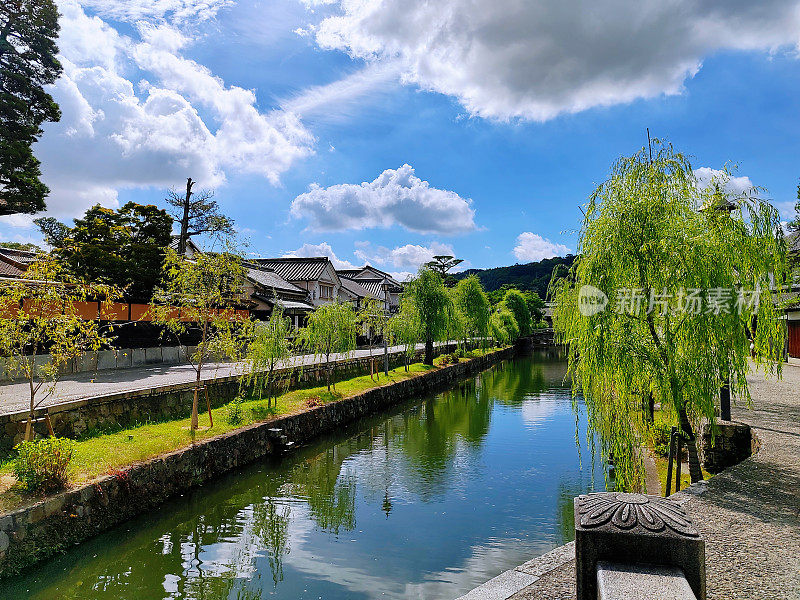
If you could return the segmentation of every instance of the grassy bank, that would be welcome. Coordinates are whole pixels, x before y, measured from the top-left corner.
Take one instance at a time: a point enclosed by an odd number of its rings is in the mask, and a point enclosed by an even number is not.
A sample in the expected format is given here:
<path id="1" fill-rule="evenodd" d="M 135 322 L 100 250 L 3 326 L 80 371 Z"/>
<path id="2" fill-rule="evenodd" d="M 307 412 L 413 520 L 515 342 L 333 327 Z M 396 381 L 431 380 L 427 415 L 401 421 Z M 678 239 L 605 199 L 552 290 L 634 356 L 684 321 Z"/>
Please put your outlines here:
<path id="1" fill-rule="evenodd" d="M 356 395 L 370 389 L 395 383 L 418 376 L 442 365 L 443 357 L 436 358 L 434 368 L 418 362 L 410 365 L 407 372 L 402 366 L 389 371 L 388 377 L 382 371 L 373 378 L 367 375 L 336 382 L 335 389 L 329 392 L 325 385 L 289 391 L 279 396 L 268 409 L 267 400 L 247 396 L 240 405 L 243 419 L 237 424 L 228 423 L 229 404 L 212 410 L 213 428 L 209 428 L 208 412 L 200 412 L 200 429 L 192 435 L 189 418 L 143 424 L 110 432 L 94 434 L 76 441 L 74 455 L 69 468 L 69 476 L 71 484 L 81 484 L 103 475 L 115 473 L 135 464 L 190 445 L 194 442 L 232 431 L 257 422 L 262 422 Z M 23 491 L 13 476 L 13 456 L 8 456 L 0 467 L 0 511 L 6 511 L 39 499 Z M 478 349 L 467 353 L 468 358 L 474 358 L 490 352 Z"/>

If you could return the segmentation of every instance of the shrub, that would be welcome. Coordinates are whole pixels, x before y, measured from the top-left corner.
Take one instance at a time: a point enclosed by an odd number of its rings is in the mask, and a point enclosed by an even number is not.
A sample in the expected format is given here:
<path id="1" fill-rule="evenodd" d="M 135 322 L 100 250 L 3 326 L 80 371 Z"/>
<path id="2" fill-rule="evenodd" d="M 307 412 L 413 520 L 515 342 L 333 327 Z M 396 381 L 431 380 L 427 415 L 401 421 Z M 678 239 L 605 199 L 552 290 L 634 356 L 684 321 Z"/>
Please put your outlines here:
<path id="1" fill-rule="evenodd" d="M 14 462 L 14 470 L 17 480 L 25 485 L 28 491 L 52 491 L 65 487 L 68 481 L 67 470 L 74 453 L 75 443 L 72 439 L 52 437 L 23 442 L 14 447 L 18 454 Z"/>
<path id="2" fill-rule="evenodd" d="M 671 430 L 671 426 L 663 421 L 659 421 L 652 424 L 650 428 L 650 433 L 653 450 L 658 454 L 665 457 L 669 455 L 669 449 Z"/>
<path id="3" fill-rule="evenodd" d="M 241 396 L 236 396 L 227 406 L 225 416 L 226 422 L 231 425 L 238 425 L 242 423 L 244 419 L 244 412 L 242 407 L 243 399 Z"/>
<path id="4" fill-rule="evenodd" d="M 465 348 L 458 348 L 454 353 L 454 354 L 457 358 L 462 359 L 466 357 L 466 353 L 464 349 Z"/>
<path id="5" fill-rule="evenodd" d="M 256 421 L 262 421 L 274 415 L 275 411 L 275 407 L 268 407 L 264 404 L 257 404 L 251 408 L 250 412 L 253 420 Z"/>

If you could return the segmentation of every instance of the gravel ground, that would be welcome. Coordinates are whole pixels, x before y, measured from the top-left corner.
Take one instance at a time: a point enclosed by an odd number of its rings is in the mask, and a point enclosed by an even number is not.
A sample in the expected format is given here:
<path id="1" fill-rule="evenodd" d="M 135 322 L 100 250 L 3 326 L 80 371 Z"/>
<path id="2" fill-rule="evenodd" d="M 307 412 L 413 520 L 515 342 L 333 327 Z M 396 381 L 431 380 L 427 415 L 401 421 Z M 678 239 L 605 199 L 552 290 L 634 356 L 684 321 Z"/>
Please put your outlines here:
<path id="1" fill-rule="evenodd" d="M 673 495 L 684 507 L 706 540 L 707 596 L 709 600 L 800 600 L 800 366 L 786 365 L 782 380 L 755 375 L 749 378 L 753 404 L 752 411 L 742 406 L 733 408 L 734 419 L 750 424 L 761 443 L 760 450 L 752 457 L 703 483 Z M 512 596 L 512 600 L 571 600 L 575 598 L 574 564 L 572 560 L 547 573 L 538 581 Z"/>

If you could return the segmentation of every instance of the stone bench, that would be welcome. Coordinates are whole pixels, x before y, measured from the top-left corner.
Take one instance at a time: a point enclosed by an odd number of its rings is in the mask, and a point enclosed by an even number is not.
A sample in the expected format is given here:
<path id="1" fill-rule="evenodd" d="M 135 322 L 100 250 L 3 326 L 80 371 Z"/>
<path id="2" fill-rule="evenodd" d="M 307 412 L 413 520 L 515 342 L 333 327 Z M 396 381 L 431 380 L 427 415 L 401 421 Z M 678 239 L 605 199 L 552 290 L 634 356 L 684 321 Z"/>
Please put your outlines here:
<path id="1" fill-rule="evenodd" d="M 682 570 L 676 567 L 661 567 L 645 565 L 638 565 L 620 564 L 600 561 L 597 565 L 597 600 L 697 600 L 697 599 Z"/>

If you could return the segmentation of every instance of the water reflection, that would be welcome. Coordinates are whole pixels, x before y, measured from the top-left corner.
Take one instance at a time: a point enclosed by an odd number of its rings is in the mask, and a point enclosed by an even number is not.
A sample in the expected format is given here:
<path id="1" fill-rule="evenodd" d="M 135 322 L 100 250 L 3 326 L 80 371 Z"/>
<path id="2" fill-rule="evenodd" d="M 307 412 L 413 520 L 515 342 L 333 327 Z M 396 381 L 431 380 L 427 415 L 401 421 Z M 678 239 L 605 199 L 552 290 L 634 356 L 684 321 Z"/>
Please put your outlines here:
<path id="1" fill-rule="evenodd" d="M 566 366 L 558 357 L 536 357 L 508 361 L 435 397 L 429 397 L 358 423 L 281 461 L 255 465 L 166 505 L 156 512 L 96 538 L 0 590 L 0 597 L 253 599 L 260 598 L 452 598 L 507 569 L 573 538 L 572 498 L 598 484 L 588 467 L 581 468 L 575 443 L 575 417 L 565 380 Z"/>

